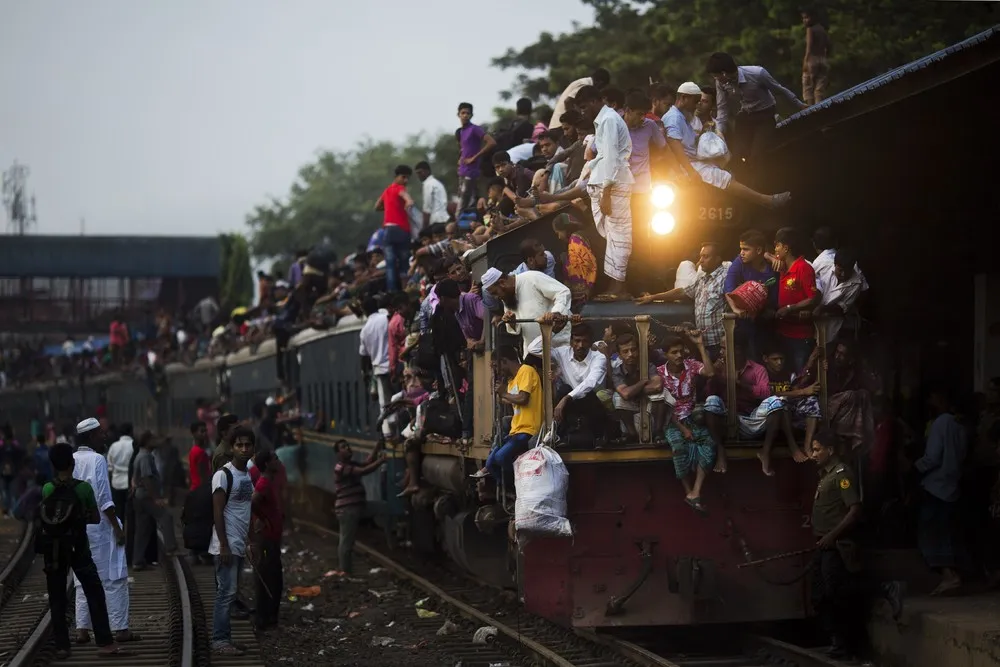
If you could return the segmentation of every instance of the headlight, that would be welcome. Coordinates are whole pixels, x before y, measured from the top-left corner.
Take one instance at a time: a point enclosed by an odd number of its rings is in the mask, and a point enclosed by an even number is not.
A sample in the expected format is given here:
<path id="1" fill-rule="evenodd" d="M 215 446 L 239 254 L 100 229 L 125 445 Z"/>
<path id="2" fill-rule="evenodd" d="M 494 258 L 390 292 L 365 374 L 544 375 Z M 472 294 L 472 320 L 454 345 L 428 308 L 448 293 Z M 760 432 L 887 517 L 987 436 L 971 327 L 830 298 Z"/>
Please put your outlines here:
<path id="1" fill-rule="evenodd" d="M 665 185 L 659 185 L 653 188 L 651 195 L 651 201 L 654 208 L 662 210 L 671 206 L 675 199 L 675 193 L 672 187 Z"/>
<path id="2" fill-rule="evenodd" d="M 658 211 L 652 218 L 651 224 L 653 232 L 659 235 L 665 235 L 671 233 L 675 226 L 675 219 L 673 215 L 666 211 Z"/>

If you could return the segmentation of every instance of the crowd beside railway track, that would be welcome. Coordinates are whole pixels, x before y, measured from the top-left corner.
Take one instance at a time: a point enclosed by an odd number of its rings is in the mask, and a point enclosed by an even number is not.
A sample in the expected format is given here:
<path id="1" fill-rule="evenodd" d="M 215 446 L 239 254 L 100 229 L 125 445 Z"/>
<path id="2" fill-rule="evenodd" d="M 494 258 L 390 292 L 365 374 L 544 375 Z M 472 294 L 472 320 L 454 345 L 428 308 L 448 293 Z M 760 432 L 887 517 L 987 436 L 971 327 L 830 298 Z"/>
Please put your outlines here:
<path id="1" fill-rule="evenodd" d="M 533 445 L 623 447 L 637 444 L 640 411 L 649 406 L 654 446 L 670 448 L 679 491 L 694 512 L 711 513 L 702 490 L 726 472 L 726 417 L 735 410 L 741 437 L 760 440 L 760 474 L 773 477 L 772 454 L 783 445 L 797 464 L 816 459 L 815 446 L 831 444 L 856 475 L 837 478 L 843 491 L 860 481 L 867 510 L 884 518 L 907 517 L 928 564 L 942 572 L 939 595 L 961 589 L 963 571 L 985 570 L 990 585 L 1000 583 L 995 545 L 998 496 L 1000 381 L 994 380 L 976 408 L 965 408 L 948 386 L 929 390 L 927 431 L 923 437 L 892 414 L 881 377 L 848 326 L 869 287 L 853 249 L 841 247 L 830 228 L 785 227 L 772 235 L 744 229 L 737 247 L 709 239 L 655 294 L 635 287 L 634 229 L 649 221 L 661 176 L 685 187 L 714 188 L 767 209 L 786 205 L 790 194 L 764 195 L 742 185 L 773 125 L 776 94 L 800 108 L 801 103 L 761 67 L 740 66 L 725 53 L 707 60 L 714 87 L 696 84 L 621 91 L 601 68 L 566 90 L 552 117 L 534 117 L 530 100 L 519 100 L 514 124 L 491 133 L 473 124 L 473 105 L 459 103 L 460 187 L 452 204 L 429 162 L 397 166 L 376 205 L 385 215 L 368 245 L 341 259 L 324 247 L 298 251 L 287 276 L 259 275 L 257 303 L 221 314 L 217 304 L 203 302 L 189 317 L 159 317 L 153 335 L 136 336 L 116 317 L 106 350 L 84 349 L 46 360 L 57 375 L 74 380 L 111 369 L 144 374 L 154 395 L 163 387 L 165 363 L 254 349 L 273 339 L 281 385 L 275 392 L 296 396 L 286 377 L 283 351 L 299 331 L 330 329 L 349 317 L 361 321 L 359 356 L 382 413 L 376 426 L 383 440 L 404 448 L 408 469 L 399 494 L 410 496 L 420 491 L 420 448 L 428 438 L 467 449 L 472 433 L 473 360 L 484 354 L 488 330 L 497 333 L 491 388 L 508 420 L 498 423 L 492 455 L 476 475 L 480 501 L 502 509 L 504 488 L 513 487 L 513 462 Z M 235 428 L 233 419 L 215 422 L 206 403 L 191 430 L 196 445 L 189 499 L 209 490 L 188 525 L 201 524 L 196 556 L 215 558 L 221 593 L 215 607 L 215 648 L 221 653 L 241 652 L 226 631 L 244 563 L 253 560 L 259 628 L 269 626 L 286 587 L 281 582 L 284 493 L 280 465 L 268 453 L 297 437 L 278 427 L 276 405 L 254 410 L 254 429 Z M 65 451 L 58 441 L 78 438 L 38 419 L 30 455 L 7 428 L 0 449 L 4 511 L 25 516 L 53 475 L 47 452 Z M 586 304 L 634 301 L 636 314 L 657 301 L 692 303 L 692 321 L 648 341 L 626 320 L 596 331 L 582 314 Z M 379 468 L 378 452 L 364 464 L 353 460 L 350 445 L 340 440 L 334 470 L 342 532 L 340 567 L 348 571 L 363 476 Z M 558 248 L 528 237 L 520 245 L 522 263 L 514 268 L 495 266 L 473 278 L 469 255 L 491 239 L 541 221 L 552 225 Z M 141 566 L 153 524 L 172 534 L 157 493 L 150 501 L 137 500 L 139 535 L 132 562 Z M 141 479 L 170 477 L 151 452 L 131 462 Z M 724 317 L 738 315 L 734 349 L 725 350 Z M 247 551 L 252 516 L 262 522 L 257 554 Z M 554 424 L 544 424 L 543 385 L 554 398 Z M 729 358 L 735 362 L 736 403 L 728 406 Z M 423 185 L 419 203 L 406 190 L 414 175 Z M 551 348 L 542 342 L 540 323 L 554 325 Z M 831 550 L 831 527 L 816 535 L 822 550 Z M 553 377 L 542 374 L 545 354 L 556 364 Z M 32 374 L 15 373 L 6 383 L 47 376 Z M 740 114 L 727 105 L 739 96 Z"/>

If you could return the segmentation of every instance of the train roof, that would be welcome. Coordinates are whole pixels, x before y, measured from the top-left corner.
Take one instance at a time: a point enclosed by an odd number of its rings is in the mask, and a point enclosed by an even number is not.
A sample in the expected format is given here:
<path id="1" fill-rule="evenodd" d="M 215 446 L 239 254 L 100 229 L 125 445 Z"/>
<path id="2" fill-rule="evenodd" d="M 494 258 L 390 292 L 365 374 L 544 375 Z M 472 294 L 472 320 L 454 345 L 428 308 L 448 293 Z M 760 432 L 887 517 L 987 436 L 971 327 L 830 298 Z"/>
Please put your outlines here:
<path id="1" fill-rule="evenodd" d="M 1000 24 L 969 38 L 896 68 L 828 98 L 793 115 L 779 123 L 775 147 L 795 140 L 804 134 L 849 120 L 905 98 L 922 93 L 1000 61 Z"/>

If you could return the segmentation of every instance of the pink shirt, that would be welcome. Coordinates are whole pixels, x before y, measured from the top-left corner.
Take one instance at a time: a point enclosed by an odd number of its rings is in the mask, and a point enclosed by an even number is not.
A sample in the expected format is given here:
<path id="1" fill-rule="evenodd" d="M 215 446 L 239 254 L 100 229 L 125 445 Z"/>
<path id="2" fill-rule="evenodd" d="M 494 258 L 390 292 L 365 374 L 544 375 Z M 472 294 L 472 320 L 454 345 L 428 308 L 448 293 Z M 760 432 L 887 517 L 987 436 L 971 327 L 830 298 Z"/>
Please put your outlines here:
<path id="1" fill-rule="evenodd" d="M 749 385 L 753 401 L 749 400 L 745 393 L 741 396 L 741 391 L 737 391 L 737 409 L 741 412 L 748 412 L 755 408 L 761 401 L 771 395 L 769 376 L 765 367 L 758 363 L 748 360 L 743 370 L 739 372 L 738 377 L 744 384 Z"/>
<path id="2" fill-rule="evenodd" d="M 400 355 L 405 345 L 407 334 L 405 325 L 405 321 L 401 314 L 395 313 L 389 321 L 388 330 L 389 354 L 389 362 L 390 372 L 396 371 Z"/>

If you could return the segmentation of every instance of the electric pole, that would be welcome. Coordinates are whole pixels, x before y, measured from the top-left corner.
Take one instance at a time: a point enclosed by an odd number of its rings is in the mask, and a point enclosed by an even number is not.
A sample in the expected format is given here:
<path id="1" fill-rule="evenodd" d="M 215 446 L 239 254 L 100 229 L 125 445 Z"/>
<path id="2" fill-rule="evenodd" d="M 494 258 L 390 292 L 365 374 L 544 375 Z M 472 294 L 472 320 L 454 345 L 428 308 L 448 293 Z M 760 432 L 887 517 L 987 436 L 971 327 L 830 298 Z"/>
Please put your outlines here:
<path id="1" fill-rule="evenodd" d="M 15 160 L 11 168 L 2 174 L 2 188 L 3 202 L 8 214 L 8 232 L 17 235 L 25 235 L 37 222 L 34 196 L 27 198 L 26 189 L 27 178 L 30 172 L 28 167 L 20 164 Z"/>

